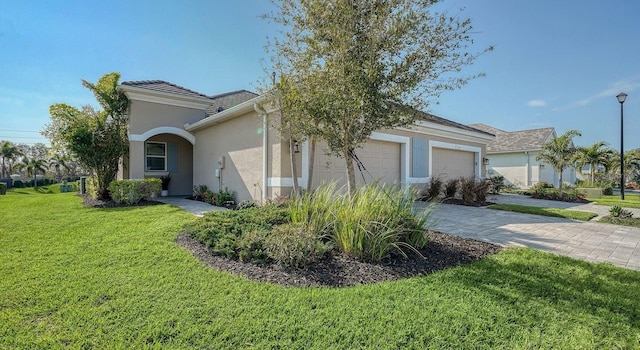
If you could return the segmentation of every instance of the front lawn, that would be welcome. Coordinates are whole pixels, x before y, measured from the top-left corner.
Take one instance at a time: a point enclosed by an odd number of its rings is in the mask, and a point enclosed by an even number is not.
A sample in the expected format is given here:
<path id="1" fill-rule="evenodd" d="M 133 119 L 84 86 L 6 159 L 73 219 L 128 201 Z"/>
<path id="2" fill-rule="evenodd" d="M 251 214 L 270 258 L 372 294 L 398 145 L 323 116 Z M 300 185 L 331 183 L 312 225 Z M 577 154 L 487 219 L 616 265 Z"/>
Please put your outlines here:
<path id="1" fill-rule="evenodd" d="M 498 210 L 510 211 L 514 212 L 538 215 L 571 219 L 584 221 L 588 221 L 598 215 L 596 213 L 581 211 L 570 210 L 555 208 L 550 208 L 518 205 L 506 204 L 494 204 L 488 206 L 488 208 Z"/>
<path id="2" fill-rule="evenodd" d="M 640 227 L 640 218 L 626 218 L 607 216 L 605 217 L 600 219 L 599 222 L 625 226 L 636 227 Z"/>
<path id="3" fill-rule="evenodd" d="M 43 194 L 25 188 L 0 197 L 0 348 L 230 348 L 435 348 L 636 348 L 640 346 L 640 272 L 622 269 L 606 264 L 592 264 L 529 249 L 509 249 L 474 263 L 411 279 L 345 288 L 287 288 L 253 281 L 211 269 L 176 245 L 175 240 L 183 226 L 194 218 L 180 209 L 164 205 L 132 208 L 90 209 L 82 207 L 81 199 L 72 194 Z"/>
<path id="4" fill-rule="evenodd" d="M 624 208 L 640 208 L 640 194 L 636 193 L 625 193 L 625 199 L 623 202 L 620 198 L 620 195 L 611 195 L 603 196 L 600 198 L 586 198 L 590 201 L 595 202 L 595 204 L 606 206 L 612 206 L 616 205 L 620 206 Z"/>

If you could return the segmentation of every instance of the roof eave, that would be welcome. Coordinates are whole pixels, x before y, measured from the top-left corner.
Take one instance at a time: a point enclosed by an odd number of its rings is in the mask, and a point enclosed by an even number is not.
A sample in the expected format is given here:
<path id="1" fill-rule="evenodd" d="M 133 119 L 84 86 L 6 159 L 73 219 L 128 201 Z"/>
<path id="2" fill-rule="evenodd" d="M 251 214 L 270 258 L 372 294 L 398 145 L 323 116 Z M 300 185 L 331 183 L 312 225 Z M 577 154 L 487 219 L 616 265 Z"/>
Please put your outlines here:
<path id="1" fill-rule="evenodd" d="M 211 98 L 188 96 L 143 88 L 127 85 L 119 85 L 117 89 L 124 92 L 130 100 L 134 100 L 157 103 L 204 110 L 211 105 L 212 101 Z"/>
<path id="2" fill-rule="evenodd" d="M 184 129 L 190 132 L 194 132 L 223 122 L 245 114 L 246 113 L 254 109 L 254 104 L 263 102 L 264 98 L 263 96 L 258 96 L 254 98 L 232 107 L 223 111 L 207 117 L 191 124 L 184 124 Z"/>

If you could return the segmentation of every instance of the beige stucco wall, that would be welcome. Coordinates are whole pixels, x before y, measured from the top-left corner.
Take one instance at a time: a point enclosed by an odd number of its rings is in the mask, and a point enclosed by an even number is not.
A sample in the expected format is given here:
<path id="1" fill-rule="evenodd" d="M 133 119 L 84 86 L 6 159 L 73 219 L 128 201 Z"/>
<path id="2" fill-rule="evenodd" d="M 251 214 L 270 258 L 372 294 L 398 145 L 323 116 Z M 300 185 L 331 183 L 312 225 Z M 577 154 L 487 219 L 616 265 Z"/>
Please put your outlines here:
<path id="1" fill-rule="evenodd" d="M 263 142 L 262 119 L 257 113 L 251 112 L 241 116 L 194 132 L 197 141 L 193 148 L 193 185 L 205 184 L 213 191 L 227 188 L 235 193 L 235 198 L 238 202 L 247 199 L 261 200 L 263 188 Z M 224 168 L 220 170 L 221 178 L 215 177 L 215 170 L 219 168 L 218 161 L 221 157 L 225 158 Z M 270 148 L 276 149 L 275 141 L 270 141 Z"/>
<path id="2" fill-rule="evenodd" d="M 531 151 L 527 152 L 521 151 L 522 152 L 489 154 L 490 163 L 488 176 L 501 175 L 505 177 L 505 182 L 519 188 L 528 188 L 542 181 L 550 183 L 557 187 L 559 184 L 559 177 L 552 166 L 542 161 L 535 160 L 540 151 Z M 563 181 L 573 183 L 577 180 L 574 168 L 568 168 L 563 173 Z"/>
<path id="3" fill-rule="evenodd" d="M 164 104 L 133 100 L 130 105 L 130 109 L 129 134 L 142 134 L 149 130 L 159 127 L 174 127 L 184 129 L 185 123 L 192 123 L 202 119 L 206 116 L 205 111 L 191 108 L 173 106 Z"/>

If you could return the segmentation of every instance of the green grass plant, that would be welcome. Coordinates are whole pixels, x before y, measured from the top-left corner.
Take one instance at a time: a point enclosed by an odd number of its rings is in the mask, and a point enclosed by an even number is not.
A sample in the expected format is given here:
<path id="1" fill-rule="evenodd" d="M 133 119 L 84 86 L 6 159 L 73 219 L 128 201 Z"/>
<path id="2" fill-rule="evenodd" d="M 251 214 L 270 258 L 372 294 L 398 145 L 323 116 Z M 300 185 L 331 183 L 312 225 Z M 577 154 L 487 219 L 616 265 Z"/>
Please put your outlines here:
<path id="1" fill-rule="evenodd" d="M 600 198 L 586 198 L 598 205 L 608 206 L 612 206 L 617 205 L 624 208 L 640 208 L 640 194 L 636 193 L 625 193 L 625 199 L 624 201 L 620 199 L 620 195 L 607 195 Z"/>
<path id="2" fill-rule="evenodd" d="M 640 218 L 624 218 L 608 216 L 607 217 L 601 218 L 599 222 L 625 226 L 636 227 L 640 227 Z"/>
<path id="3" fill-rule="evenodd" d="M 555 208 L 551 208 L 506 204 L 494 204 L 487 207 L 491 209 L 509 211 L 521 213 L 545 216 L 565 218 L 583 221 L 588 221 L 597 216 L 597 213 L 582 211 L 571 210 Z"/>
<path id="4" fill-rule="evenodd" d="M 294 349 L 358 348 L 381 349 L 497 349 L 577 349 L 638 348 L 640 344 L 640 272 L 622 269 L 608 264 L 593 264 L 530 249 L 509 249 L 474 263 L 416 278 L 345 288 L 287 288 L 254 281 L 210 268 L 174 243 L 182 226 L 194 220 L 193 216 L 177 208 L 165 205 L 143 207 L 92 209 L 82 207 L 80 198 L 70 193 L 50 195 L 32 192 L 9 191 L 0 201 L 0 349 L 144 349 L 148 348 L 191 349 L 285 348 Z"/>

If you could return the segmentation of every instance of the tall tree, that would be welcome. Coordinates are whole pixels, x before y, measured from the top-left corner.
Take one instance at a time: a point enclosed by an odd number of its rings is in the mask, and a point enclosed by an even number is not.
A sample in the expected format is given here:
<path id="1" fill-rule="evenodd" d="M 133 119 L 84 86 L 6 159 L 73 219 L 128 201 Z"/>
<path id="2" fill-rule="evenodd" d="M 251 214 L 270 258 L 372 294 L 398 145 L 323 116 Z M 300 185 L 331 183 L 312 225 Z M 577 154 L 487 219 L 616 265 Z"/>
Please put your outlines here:
<path id="1" fill-rule="evenodd" d="M 576 149 L 573 143 L 573 137 L 581 136 L 580 132 L 576 130 L 570 130 L 558 137 L 556 137 L 542 145 L 542 152 L 536 157 L 537 161 L 542 160 L 552 166 L 559 175 L 559 195 L 562 199 L 563 191 L 563 171 L 569 167 L 573 166 L 572 162 L 575 156 Z"/>
<path id="2" fill-rule="evenodd" d="M 29 158 L 25 156 L 21 158 L 21 162 L 15 165 L 16 168 L 26 172 L 28 176 L 34 176 L 34 187 L 37 187 L 37 179 L 38 171 L 44 175 L 48 169 L 47 160 L 40 158 Z"/>
<path id="3" fill-rule="evenodd" d="M 472 63 L 479 55 L 466 52 L 472 41 L 470 37 L 471 27 L 470 20 L 446 13 L 432 13 L 429 8 L 438 0 L 272 0 L 279 9 L 278 13 L 265 16 L 286 28 L 268 46 L 274 68 L 281 77 L 272 92 L 277 94 L 286 119 L 284 124 L 295 138 L 316 137 L 327 142 L 330 153 L 345 159 L 349 191 L 355 190 L 355 176 L 353 162 L 354 152 L 365 143 L 373 131 L 412 124 L 417 116 L 412 111 L 426 109 L 432 99 L 437 98 L 441 91 L 462 87 L 471 77 L 456 77 L 448 73 L 456 73 L 465 65 Z"/>
<path id="4" fill-rule="evenodd" d="M 595 169 L 600 165 L 605 166 L 608 162 L 615 154 L 614 150 L 609 147 L 607 143 L 603 141 L 599 141 L 591 146 L 585 147 L 579 147 L 576 149 L 575 160 L 579 169 L 582 169 L 586 165 L 590 165 L 590 180 L 592 184 L 595 180 Z"/>
<path id="5" fill-rule="evenodd" d="M 89 106 L 84 106 L 81 110 L 65 104 L 55 104 L 50 107 L 51 122 L 42 132 L 52 143 L 56 148 L 66 148 L 87 169 L 91 171 L 96 182 L 98 198 L 109 198 L 108 185 L 116 178 L 119 159 L 128 153 L 127 123 L 128 119 L 127 113 L 129 101 L 124 94 L 117 89 L 120 77 L 120 73 L 108 73 L 99 79 L 97 83 L 93 84 L 83 80 L 83 85 L 91 90 L 101 107 L 102 111 L 97 111 Z"/>
<path id="6" fill-rule="evenodd" d="M 11 165 L 16 159 L 16 158 L 22 154 L 19 149 L 16 145 L 9 141 L 3 140 L 0 144 L 0 154 L 2 157 L 2 168 L 1 177 L 6 178 L 10 176 L 11 170 Z M 7 170 L 6 166 L 7 162 L 9 165 L 9 169 Z"/>

